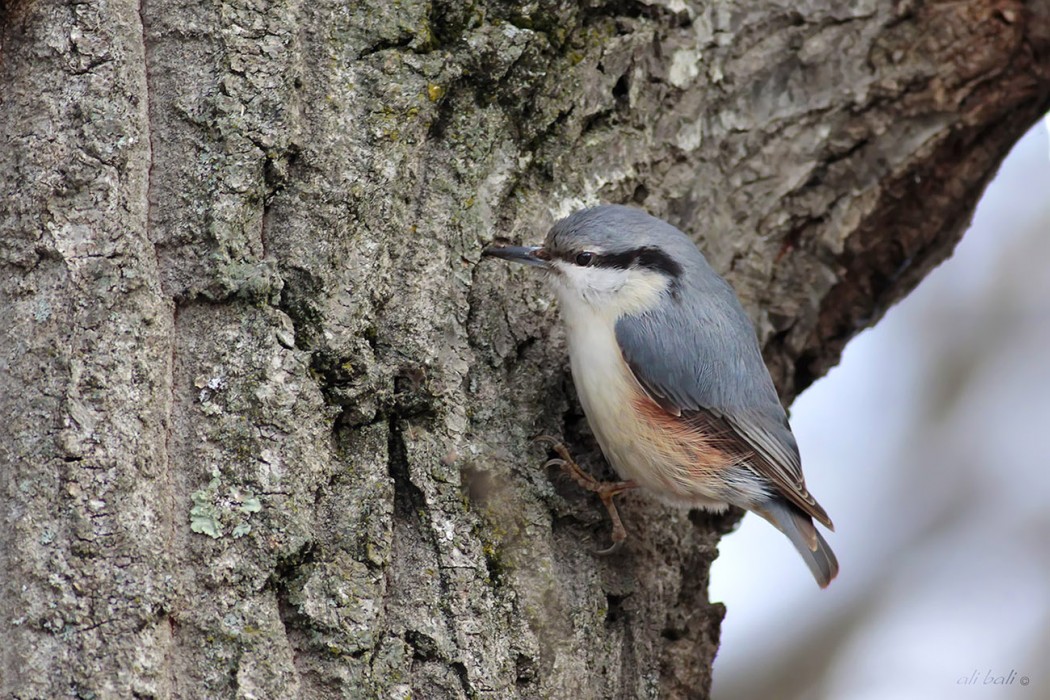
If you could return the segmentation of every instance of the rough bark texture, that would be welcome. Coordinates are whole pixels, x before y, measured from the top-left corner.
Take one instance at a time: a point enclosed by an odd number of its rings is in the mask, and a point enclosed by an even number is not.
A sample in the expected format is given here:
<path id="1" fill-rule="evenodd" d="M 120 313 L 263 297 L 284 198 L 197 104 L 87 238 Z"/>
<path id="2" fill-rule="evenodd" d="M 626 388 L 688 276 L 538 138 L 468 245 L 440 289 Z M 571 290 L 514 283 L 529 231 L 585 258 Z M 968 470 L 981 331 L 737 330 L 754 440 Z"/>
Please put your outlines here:
<path id="1" fill-rule="evenodd" d="M 844 342 L 906 292 L 953 248 L 985 183 L 1014 140 L 1050 106 L 1050 15 L 1045 2 L 688 2 L 680 0 L 592 2 L 315 1 L 23 0 L 0 8 L 0 322 L 0 499 L 0 697 L 704 697 L 724 611 L 706 600 L 707 573 L 720 534 L 735 522 L 667 509 L 639 495 L 626 497 L 623 512 L 632 537 L 624 554 L 604 559 L 591 555 L 609 531 L 599 504 L 547 470 L 527 435 L 562 434 L 595 471 L 603 468 L 574 398 L 551 300 L 528 271 L 478 263 L 481 246 L 495 236 L 536 241 L 555 217 L 597 200 L 634 202 L 686 229 L 734 284 L 756 320 L 771 368 L 787 401 L 835 361 Z"/>

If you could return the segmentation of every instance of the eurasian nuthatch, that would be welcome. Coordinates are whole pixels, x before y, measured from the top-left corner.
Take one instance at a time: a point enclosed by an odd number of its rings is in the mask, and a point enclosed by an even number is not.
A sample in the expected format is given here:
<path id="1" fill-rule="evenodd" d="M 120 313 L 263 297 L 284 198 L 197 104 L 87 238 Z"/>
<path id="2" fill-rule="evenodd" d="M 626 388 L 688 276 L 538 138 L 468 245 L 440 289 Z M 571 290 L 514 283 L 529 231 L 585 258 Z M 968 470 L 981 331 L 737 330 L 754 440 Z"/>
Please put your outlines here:
<path id="1" fill-rule="evenodd" d="M 753 511 L 782 531 L 797 549 L 822 588 L 838 573 L 837 559 L 813 523 L 813 518 L 832 530 L 832 521 L 805 487 L 798 448 L 759 349 L 755 331 L 730 285 L 713 271 L 695 245 L 678 228 L 638 210 L 621 206 L 600 206 L 573 214 L 555 224 L 540 247 L 492 246 L 484 254 L 542 269 L 555 289 L 567 330 L 571 369 L 580 402 L 605 457 L 624 482 L 602 483 L 578 469 L 562 445 L 555 446 L 561 464 L 580 484 L 600 494 L 614 522 L 614 548 L 627 537 L 611 499 L 620 492 L 640 486 L 669 503 L 721 512 L 730 504 Z"/>

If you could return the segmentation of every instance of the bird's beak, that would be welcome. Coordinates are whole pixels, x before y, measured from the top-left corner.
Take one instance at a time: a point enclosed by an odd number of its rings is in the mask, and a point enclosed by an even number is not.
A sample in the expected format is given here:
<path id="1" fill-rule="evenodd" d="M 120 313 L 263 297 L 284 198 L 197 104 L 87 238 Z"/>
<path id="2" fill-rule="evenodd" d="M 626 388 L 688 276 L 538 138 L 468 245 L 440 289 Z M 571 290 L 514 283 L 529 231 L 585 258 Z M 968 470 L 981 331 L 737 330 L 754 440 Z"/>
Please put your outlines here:
<path id="1" fill-rule="evenodd" d="M 499 258 L 513 262 L 545 268 L 549 267 L 550 261 L 550 255 L 540 246 L 508 246 L 494 245 L 484 249 L 481 255 Z"/>

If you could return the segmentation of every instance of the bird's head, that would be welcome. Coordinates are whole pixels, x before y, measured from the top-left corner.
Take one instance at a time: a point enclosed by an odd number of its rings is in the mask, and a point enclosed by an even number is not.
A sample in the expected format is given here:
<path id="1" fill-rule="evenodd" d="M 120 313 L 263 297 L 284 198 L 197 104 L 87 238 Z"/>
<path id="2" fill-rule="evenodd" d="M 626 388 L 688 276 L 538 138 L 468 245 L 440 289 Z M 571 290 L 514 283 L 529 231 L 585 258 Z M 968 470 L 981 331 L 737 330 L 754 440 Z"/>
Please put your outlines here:
<path id="1" fill-rule="evenodd" d="M 580 312 L 607 317 L 614 321 L 622 316 L 644 313 L 674 293 L 683 274 L 682 243 L 695 253 L 694 245 L 674 228 L 638 210 L 619 206 L 604 206 L 582 211 L 556 223 L 541 246 L 493 246 L 485 249 L 482 254 L 532 266 L 545 271 L 565 311 L 571 318 Z"/>

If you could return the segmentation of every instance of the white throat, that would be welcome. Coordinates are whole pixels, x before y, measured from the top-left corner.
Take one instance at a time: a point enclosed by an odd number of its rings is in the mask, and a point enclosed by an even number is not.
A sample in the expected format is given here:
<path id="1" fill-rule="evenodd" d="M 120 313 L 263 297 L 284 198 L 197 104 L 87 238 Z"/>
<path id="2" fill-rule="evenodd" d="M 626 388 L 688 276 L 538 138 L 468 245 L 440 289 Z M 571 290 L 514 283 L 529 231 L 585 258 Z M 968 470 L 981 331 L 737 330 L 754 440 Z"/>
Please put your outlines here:
<path id="1" fill-rule="evenodd" d="M 622 269 L 593 267 L 581 267 L 560 261 L 555 261 L 556 270 L 551 275 L 553 286 L 558 297 L 564 321 L 571 331 L 574 325 L 592 325 L 598 319 L 612 326 L 621 316 L 640 314 L 655 307 L 667 290 L 670 281 L 664 274 L 643 268 Z"/>

